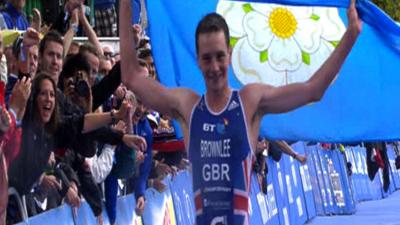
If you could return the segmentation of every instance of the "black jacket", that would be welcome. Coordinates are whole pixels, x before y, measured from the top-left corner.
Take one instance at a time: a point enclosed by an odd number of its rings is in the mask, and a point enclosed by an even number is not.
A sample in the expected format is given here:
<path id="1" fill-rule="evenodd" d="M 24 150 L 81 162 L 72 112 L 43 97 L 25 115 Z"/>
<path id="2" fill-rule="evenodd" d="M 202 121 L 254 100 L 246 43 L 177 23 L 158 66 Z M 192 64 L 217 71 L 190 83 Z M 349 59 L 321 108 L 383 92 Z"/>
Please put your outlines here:
<path id="1" fill-rule="evenodd" d="M 68 143 L 72 143 L 80 130 L 82 130 L 83 122 L 83 116 L 70 116 L 64 118 L 64 120 L 59 124 L 56 132 L 52 134 L 47 133 L 44 128 L 31 121 L 27 122 L 25 119 L 23 123 L 22 142 L 20 152 L 16 159 L 11 164 L 8 172 L 9 178 L 9 187 L 15 187 L 20 194 L 27 194 L 32 188 L 35 182 L 37 182 L 43 172 L 44 172 L 47 165 L 50 154 L 55 148 L 61 148 L 70 147 Z"/>

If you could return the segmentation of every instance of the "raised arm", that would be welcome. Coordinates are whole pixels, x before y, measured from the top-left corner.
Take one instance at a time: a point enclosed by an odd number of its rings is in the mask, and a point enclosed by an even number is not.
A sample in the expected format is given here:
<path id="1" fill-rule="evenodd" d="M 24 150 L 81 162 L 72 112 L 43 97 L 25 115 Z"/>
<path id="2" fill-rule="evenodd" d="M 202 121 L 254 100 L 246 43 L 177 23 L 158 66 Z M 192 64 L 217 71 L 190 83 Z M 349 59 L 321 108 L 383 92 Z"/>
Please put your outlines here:
<path id="1" fill-rule="evenodd" d="M 252 84 L 245 87 L 242 92 L 245 98 L 251 98 L 253 103 L 249 103 L 250 108 L 254 110 L 250 113 L 261 115 L 268 113 L 280 113 L 289 111 L 311 102 L 319 101 L 322 97 L 327 89 L 338 73 L 341 67 L 356 41 L 361 29 L 362 23 L 358 16 L 355 6 L 355 0 L 352 0 L 348 12 L 348 19 L 349 21 L 347 29 L 342 39 L 337 47 L 325 62 L 315 73 L 309 80 L 303 83 L 297 83 L 279 87 L 274 87 L 262 84 Z"/>
<path id="2" fill-rule="evenodd" d="M 184 105 L 186 109 L 196 98 L 196 94 L 188 89 L 179 88 L 175 89 L 168 89 L 156 81 L 148 78 L 145 69 L 139 66 L 136 49 L 135 50 L 134 36 L 131 21 L 131 0 L 120 0 L 120 12 L 119 22 L 120 42 L 121 68 L 121 77 L 124 84 L 137 95 L 146 106 L 163 114 L 168 115 L 174 118 L 187 118 L 190 113 L 187 113 L 188 110 L 184 109 Z"/>
<path id="3" fill-rule="evenodd" d="M 83 29 L 88 38 L 89 42 L 90 42 L 95 46 L 97 50 L 100 55 L 104 55 L 102 48 L 98 39 L 97 35 L 91 26 L 85 15 L 85 8 L 83 4 L 82 3 L 78 9 L 79 21 L 82 26 Z"/>
<path id="4" fill-rule="evenodd" d="M 63 42 L 64 44 L 64 54 L 63 52 L 64 59 L 68 54 L 69 50 L 74 37 L 76 33 L 76 29 L 77 29 L 79 24 L 78 13 L 78 9 L 74 9 L 72 12 L 72 14 L 70 20 L 70 25 L 66 33 L 65 33 Z"/>

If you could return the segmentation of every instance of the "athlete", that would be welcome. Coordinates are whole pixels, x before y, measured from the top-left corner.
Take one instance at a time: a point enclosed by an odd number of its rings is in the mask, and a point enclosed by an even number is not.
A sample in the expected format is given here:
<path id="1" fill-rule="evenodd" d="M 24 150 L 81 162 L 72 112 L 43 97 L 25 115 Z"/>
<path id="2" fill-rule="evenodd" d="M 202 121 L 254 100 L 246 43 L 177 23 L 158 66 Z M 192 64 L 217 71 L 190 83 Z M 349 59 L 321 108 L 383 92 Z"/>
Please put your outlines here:
<path id="1" fill-rule="evenodd" d="M 184 133 L 184 139 L 192 165 L 196 213 L 196 224 L 249 224 L 248 210 L 251 164 L 252 157 L 255 150 L 259 131 L 260 121 L 265 114 L 287 112 L 309 103 L 320 100 L 328 87 L 337 74 L 355 42 L 361 30 L 361 23 L 355 8 L 355 0 L 352 1 L 348 11 L 348 27 L 340 43 L 327 60 L 309 80 L 303 83 L 297 83 L 279 87 L 275 87 L 265 84 L 256 83 L 245 85 L 241 90 L 233 90 L 228 83 L 228 69 L 231 59 L 231 49 L 229 45 L 229 31 L 225 20 L 219 15 L 215 13 L 208 14 L 200 21 L 196 30 L 196 45 L 197 61 L 205 82 L 206 92 L 202 97 L 188 88 L 178 88 L 168 89 L 156 81 L 144 78 L 141 74 L 146 72 L 139 65 L 134 44 L 131 43 L 134 38 L 130 23 L 131 13 L 130 0 L 120 0 L 120 39 L 122 79 L 126 86 L 133 91 L 143 102 L 148 107 L 178 120 Z"/>

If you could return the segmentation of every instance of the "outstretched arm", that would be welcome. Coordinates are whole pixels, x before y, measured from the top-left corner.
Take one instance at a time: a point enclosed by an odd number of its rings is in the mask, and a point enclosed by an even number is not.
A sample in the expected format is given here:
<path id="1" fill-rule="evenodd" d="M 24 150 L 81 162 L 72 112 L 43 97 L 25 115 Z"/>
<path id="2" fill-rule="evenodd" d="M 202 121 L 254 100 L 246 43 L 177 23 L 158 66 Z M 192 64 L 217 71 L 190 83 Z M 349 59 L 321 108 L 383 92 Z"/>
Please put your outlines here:
<path id="1" fill-rule="evenodd" d="M 89 113 L 84 115 L 84 120 L 83 124 L 82 133 L 87 133 L 97 129 L 104 126 L 108 125 L 114 121 L 118 121 L 124 118 L 127 112 L 131 106 L 127 103 L 123 102 L 119 110 L 116 111 L 112 110 L 111 112 L 101 113 Z"/>
<path id="2" fill-rule="evenodd" d="M 348 12 L 348 19 L 349 21 L 347 29 L 340 43 L 325 62 L 307 82 L 292 84 L 280 87 L 274 87 L 262 84 L 251 84 L 244 88 L 243 93 L 250 96 L 255 104 L 251 106 L 254 110 L 252 113 L 258 113 L 259 115 L 263 115 L 267 113 L 280 113 L 289 111 L 311 102 L 319 101 L 322 97 L 327 89 L 338 73 L 341 67 L 356 41 L 361 29 L 362 23 L 358 16 L 355 6 L 355 0 L 352 0 Z"/>
<path id="3" fill-rule="evenodd" d="M 288 155 L 289 155 L 298 161 L 302 164 L 305 164 L 307 160 L 307 157 L 299 154 L 293 150 L 293 148 L 288 144 L 284 141 L 272 141 L 272 143 L 274 143 L 278 145 L 282 151 L 283 152 Z"/>
<path id="4" fill-rule="evenodd" d="M 120 14 L 119 21 L 120 43 L 121 65 L 121 77 L 124 84 L 137 95 L 146 106 L 163 114 L 168 115 L 174 118 L 183 118 L 183 111 L 182 106 L 185 105 L 187 106 L 190 99 L 194 99 L 195 93 L 189 90 L 181 88 L 173 89 L 168 89 L 157 82 L 147 77 L 147 72 L 143 67 L 139 66 L 136 49 L 135 50 L 134 36 L 131 21 L 131 0 L 120 0 Z"/>

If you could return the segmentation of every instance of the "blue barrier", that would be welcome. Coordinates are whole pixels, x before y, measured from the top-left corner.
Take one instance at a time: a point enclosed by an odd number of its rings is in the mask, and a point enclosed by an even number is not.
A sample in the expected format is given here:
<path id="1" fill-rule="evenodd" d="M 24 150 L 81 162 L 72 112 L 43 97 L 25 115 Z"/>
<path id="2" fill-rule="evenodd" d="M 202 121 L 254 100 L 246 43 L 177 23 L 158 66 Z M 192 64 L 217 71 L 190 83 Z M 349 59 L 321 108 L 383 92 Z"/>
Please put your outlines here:
<path id="1" fill-rule="evenodd" d="M 286 182 L 288 189 L 291 188 L 291 191 L 288 191 L 289 203 L 289 217 L 292 224 L 304 224 L 307 220 L 307 213 L 306 206 L 304 198 L 303 189 L 300 174 L 299 163 L 291 157 L 285 154 L 284 154 L 281 160 L 283 159 L 285 163 Z M 304 143 L 297 142 L 291 146 L 296 152 L 300 151 Z M 291 193 L 291 198 L 289 197 L 289 193 Z"/>
<path id="2" fill-rule="evenodd" d="M 128 224 L 141 225 L 142 223 L 142 218 L 136 215 L 135 211 L 136 201 L 134 195 L 130 194 L 132 195 L 123 196 L 119 198 L 118 197 L 117 206 L 117 213 L 116 224 Z M 103 217 L 106 222 L 107 220 L 107 224 L 108 224 L 108 220 L 106 216 L 107 213 L 103 213 Z M 97 224 L 95 223 L 84 223 L 87 224 Z"/>
<path id="3" fill-rule="evenodd" d="M 28 218 L 28 219 L 27 223 L 22 222 L 17 224 L 18 225 L 28 225 L 26 224 L 33 225 L 56 224 L 55 223 L 56 221 L 58 225 L 75 225 L 73 220 L 71 208 L 67 205 L 63 205 L 55 209 L 53 209 L 45 213 L 40 214 L 36 216 Z"/>
<path id="4" fill-rule="evenodd" d="M 250 205 L 250 224 L 264 224 L 272 225 L 279 224 L 278 210 L 275 193 L 272 173 L 268 172 L 266 181 L 267 185 L 267 194 L 264 194 L 261 190 L 259 182 L 256 174 L 252 174 L 250 197 L 251 202 Z M 275 162 L 268 158 L 266 160 L 266 164 L 270 172 L 273 167 Z"/>
<path id="5" fill-rule="evenodd" d="M 250 223 L 267 225 L 288 224 L 294 225 L 303 224 L 317 215 L 350 214 L 355 212 L 355 200 L 378 199 L 388 195 L 396 189 L 400 178 L 397 172 L 392 167 L 391 176 L 391 185 L 387 193 L 383 193 L 382 188 L 381 171 L 378 172 L 374 180 L 370 181 L 366 175 L 365 154 L 365 149 L 361 147 L 347 147 L 345 153 L 346 159 L 353 164 L 353 175 L 348 178 L 344 155 L 337 150 L 323 150 L 319 145 L 311 146 L 306 146 L 301 141 L 291 146 L 300 154 L 307 154 L 308 160 L 307 165 L 301 165 L 291 157 L 283 155 L 281 161 L 277 163 L 270 158 L 266 160 L 269 171 L 267 175 L 267 194 L 262 193 L 256 175 L 252 174 L 250 197 Z M 163 181 L 169 188 L 162 193 L 150 188 L 145 192 L 146 203 L 143 217 L 137 216 L 135 212 L 135 200 L 133 195 L 124 196 L 119 198 L 117 204 L 118 214 L 116 224 L 148 225 L 152 224 L 191 225 L 195 224 L 195 214 L 192 194 L 191 177 L 189 171 L 182 171 L 172 178 L 168 177 Z M 29 218 L 27 222 L 18 224 L 40 225 L 51 224 L 70 225 L 97 224 L 96 219 L 87 203 L 83 202 L 80 208 L 75 213 L 67 204 L 34 217 Z M 389 146 L 388 155 L 392 166 L 395 155 Z M 109 225 L 107 215 L 103 213 L 104 225 Z"/>
<path id="6" fill-rule="evenodd" d="M 396 154 L 394 149 L 392 145 L 388 145 L 387 147 L 388 153 L 387 151 L 390 164 L 391 173 L 392 179 L 394 186 L 395 189 L 400 189 L 400 170 L 397 170 L 395 164 Z"/>
<path id="7" fill-rule="evenodd" d="M 323 185 L 324 189 L 321 189 L 321 193 L 322 193 L 325 199 L 324 208 L 325 206 L 325 211 L 327 215 L 331 215 L 336 213 L 334 206 L 334 200 L 333 196 L 332 187 L 328 170 L 329 155 L 325 154 L 328 151 L 324 150 L 323 150 L 321 146 L 317 145 L 317 150 L 319 162 L 319 166 L 321 167 L 322 176 L 319 180 L 319 182 L 323 183 Z"/>
<path id="8" fill-rule="evenodd" d="M 278 215 L 280 224 L 290 224 L 288 208 L 289 203 L 288 198 L 288 191 L 286 185 L 286 175 L 283 166 L 284 163 L 282 161 L 275 163 L 270 163 L 272 164 L 269 168 L 270 173 L 272 174 L 273 186 L 278 188 L 275 188 L 276 203 L 278 208 Z"/>
<path id="9" fill-rule="evenodd" d="M 176 221 L 178 225 L 188 225 L 195 224 L 195 213 L 193 199 L 192 185 L 190 173 L 187 171 L 182 171 L 169 183 L 169 187 L 171 191 L 176 215 Z"/>
<path id="10" fill-rule="evenodd" d="M 152 188 L 150 188 L 145 191 L 145 195 L 146 203 L 143 215 L 143 220 L 145 224 L 159 225 L 166 224 L 176 225 L 176 220 L 174 207 L 170 188 L 161 193 L 156 190 Z M 170 179 L 165 179 L 164 182 L 169 186 Z M 187 182 L 191 182 L 191 180 Z"/>
<path id="11" fill-rule="evenodd" d="M 302 188 L 304 196 L 304 202 L 306 207 L 307 219 L 308 220 L 310 220 L 316 216 L 316 208 L 313 193 L 312 178 L 310 174 L 309 166 L 311 158 L 308 152 L 304 143 L 302 142 L 297 142 L 300 143 L 295 146 L 293 146 L 297 152 L 298 153 L 304 155 L 306 155 L 308 158 L 307 164 L 299 166 L 299 170 L 301 179 Z"/>
<path id="12" fill-rule="evenodd" d="M 267 224 L 270 225 L 274 225 L 279 224 L 278 208 L 277 207 L 276 198 L 275 194 L 274 185 L 271 183 L 269 183 L 267 187 L 266 204 L 268 209 L 269 219 Z M 272 175 L 270 174 L 268 179 L 272 179 Z"/>
<path id="13" fill-rule="evenodd" d="M 373 195 L 374 191 L 372 191 L 371 184 L 367 175 L 366 162 L 365 157 L 366 159 L 366 153 L 365 149 L 357 146 L 352 148 L 353 155 L 355 160 L 354 161 L 355 164 L 353 165 L 356 169 L 356 173 L 354 175 L 355 184 L 355 188 L 353 189 L 356 194 L 356 197 L 357 201 L 362 201 L 371 200 L 379 197 L 380 196 L 375 196 Z"/>
<path id="14" fill-rule="evenodd" d="M 362 173 L 361 184 L 365 189 L 366 200 L 371 200 L 379 198 L 379 196 L 374 196 L 374 192 L 372 184 L 368 177 L 367 160 L 366 156 L 367 158 L 366 148 L 357 146 L 357 149 L 361 158 L 360 158 L 358 163 L 361 168 L 360 168 Z M 378 190 L 375 190 L 375 194 L 379 193 Z"/>
<path id="15" fill-rule="evenodd" d="M 342 153 L 337 149 L 332 151 L 331 158 L 332 156 L 334 170 L 337 171 L 338 176 L 336 180 L 332 180 L 337 209 L 339 214 L 350 214 L 355 213 L 356 208 L 355 207 L 355 202 L 353 198 L 353 190 L 350 184 L 345 161 L 343 153 Z M 331 172 L 331 177 L 333 174 Z"/>
<path id="16" fill-rule="evenodd" d="M 372 182 L 368 179 L 369 183 L 370 182 L 372 193 L 372 200 L 378 200 L 383 198 L 383 192 L 382 188 L 383 184 L 382 183 L 379 175 L 377 174 Z"/>
<path id="17" fill-rule="evenodd" d="M 345 148 L 345 157 L 347 161 L 347 163 L 350 163 L 352 167 L 347 169 L 351 169 L 351 171 L 348 171 L 352 174 L 351 175 L 348 180 L 349 180 L 349 187 L 352 191 L 352 198 L 356 204 L 357 202 L 357 198 L 356 198 L 354 176 L 356 170 L 355 165 L 353 154 L 351 148 Z M 347 165 L 345 166 L 347 167 Z"/>
<path id="18" fill-rule="evenodd" d="M 310 170 L 311 178 L 311 182 L 313 193 L 316 211 L 317 216 L 318 215 L 326 215 L 325 208 L 328 205 L 327 200 L 325 197 L 324 183 L 322 179 L 322 170 L 321 170 L 319 157 L 317 151 L 318 151 L 316 146 L 312 146 L 307 146 L 305 149 L 308 155 L 308 160 L 307 165 L 309 166 Z"/>
<path id="19" fill-rule="evenodd" d="M 251 178 L 251 181 L 250 202 L 249 206 L 250 210 L 250 224 L 260 224 L 264 225 L 268 223 L 269 215 L 266 199 L 264 194 L 260 191 L 260 187 L 257 179 L 257 175 L 253 174 Z"/>

